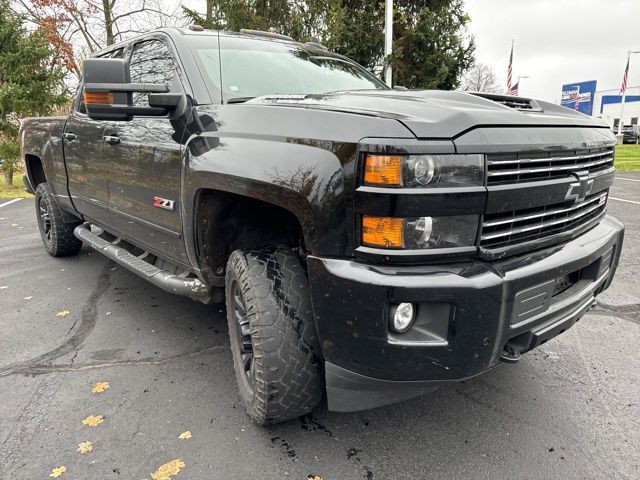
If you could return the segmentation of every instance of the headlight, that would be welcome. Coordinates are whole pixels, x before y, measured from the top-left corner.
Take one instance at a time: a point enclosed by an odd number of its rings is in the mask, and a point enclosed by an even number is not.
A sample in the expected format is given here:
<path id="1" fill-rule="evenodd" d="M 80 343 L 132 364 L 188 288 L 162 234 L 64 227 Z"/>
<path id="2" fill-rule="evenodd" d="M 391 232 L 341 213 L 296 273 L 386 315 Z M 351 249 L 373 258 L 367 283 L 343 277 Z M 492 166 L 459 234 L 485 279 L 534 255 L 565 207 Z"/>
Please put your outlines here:
<path id="1" fill-rule="evenodd" d="M 444 187 L 479 186 L 483 185 L 484 171 L 484 156 L 475 154 L 471 155 L 389 155 L 367 154 L 365 158 L 364 171 L 364 185 L 399 187 Z"/>
<path id="2" fill-rule="evenodd" d="M 399 249 L 426 249 L 463 247 L 474 246 L 480 217 L 476 215 L 465 215 L 463 216 L 400 218 L 363 216 L 362 223 L 362 244 L 369 247 Z"/>

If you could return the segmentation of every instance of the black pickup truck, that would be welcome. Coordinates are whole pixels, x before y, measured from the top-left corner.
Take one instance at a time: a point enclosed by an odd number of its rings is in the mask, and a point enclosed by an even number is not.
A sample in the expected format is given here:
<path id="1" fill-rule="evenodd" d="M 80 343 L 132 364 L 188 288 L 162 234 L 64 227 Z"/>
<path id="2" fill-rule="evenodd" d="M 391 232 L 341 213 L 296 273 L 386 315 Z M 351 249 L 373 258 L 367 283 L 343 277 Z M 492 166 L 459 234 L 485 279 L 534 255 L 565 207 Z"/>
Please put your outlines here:
<path id="1" fill-rule="evenodd" d="M 614 135 L 606 124 L 568 109 L 527 98 L 457 92 L 392 90 L 358 65 L 316 43 L 299 43 L 278 35 L 208 31 L 196 27 L 153 32 L 100 51 L 84 62 L 84 79 L 68 117 L 25 119 L 20 130 L 28 189 L 35 193 L 37 217 L 44 245 L 53 257 L 76 254 L 83 242 L 166 291 L 206 302 L 225 301 L 239 393 L 251 419 L 260 424 L 276 423 L 309 412 L 326 399 L 329 410 L 352 411 L 376 407 L 419 395 L 442 383 L 468 379 L 504 362 L 517 362 L 521 355 L 568 329 L 595 305 L 595 297 L 610 285 L 623 247 L 623 225 L 606 213 L 608 191 L 614 179 Z"/>

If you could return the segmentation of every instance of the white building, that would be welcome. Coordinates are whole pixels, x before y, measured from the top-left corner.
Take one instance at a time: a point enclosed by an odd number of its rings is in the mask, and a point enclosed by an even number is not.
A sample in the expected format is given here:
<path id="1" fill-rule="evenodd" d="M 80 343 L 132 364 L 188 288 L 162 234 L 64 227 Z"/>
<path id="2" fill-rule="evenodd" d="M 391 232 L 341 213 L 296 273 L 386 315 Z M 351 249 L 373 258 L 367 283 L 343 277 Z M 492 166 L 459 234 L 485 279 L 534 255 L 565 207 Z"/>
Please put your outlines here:
<path id="1" fill-rule="evenodd" d="M 614 130 L 617 130 L 617 126 L 620 119 L 621 99 L 622 98 L 618 89 L 611 90 L 595 91 L 592 115 L 593 116 L 605 119 Z M 623 125 L 638 125 L 640 116 L 640 86 L 629 87 L 626 92 L 624 111 Z"/>

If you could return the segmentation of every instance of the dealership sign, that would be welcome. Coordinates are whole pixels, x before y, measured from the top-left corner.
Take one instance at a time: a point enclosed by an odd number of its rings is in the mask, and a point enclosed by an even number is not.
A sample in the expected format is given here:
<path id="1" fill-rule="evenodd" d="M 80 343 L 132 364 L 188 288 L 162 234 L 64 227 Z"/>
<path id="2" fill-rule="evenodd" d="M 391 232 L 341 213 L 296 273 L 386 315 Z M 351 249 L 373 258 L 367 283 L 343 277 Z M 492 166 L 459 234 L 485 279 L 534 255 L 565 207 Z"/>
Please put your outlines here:
<path id="1" fill-rule="evenodd" d="M 593 105 L 596 88 L 596 80 L 592 81 L 588 81 L 563 85 L 562 92 L 561 105 L 568 108 L 578 111 L 587 115 L 592 115 Z"/>

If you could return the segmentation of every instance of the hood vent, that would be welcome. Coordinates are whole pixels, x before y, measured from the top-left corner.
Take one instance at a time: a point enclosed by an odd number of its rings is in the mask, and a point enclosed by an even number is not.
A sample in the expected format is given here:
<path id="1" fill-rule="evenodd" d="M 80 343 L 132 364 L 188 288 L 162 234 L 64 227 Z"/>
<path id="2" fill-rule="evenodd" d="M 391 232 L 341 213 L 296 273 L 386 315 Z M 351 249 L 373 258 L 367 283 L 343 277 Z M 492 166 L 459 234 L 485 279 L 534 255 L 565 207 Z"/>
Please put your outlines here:
<path id="1" fill-rule="evenodd" d="M 543 111 L 538 102 L 532 99 L 520 97 L 485 93 L 472 93 L 472 94 L 495 102 L 517 110 L 537 112 Z"/>

